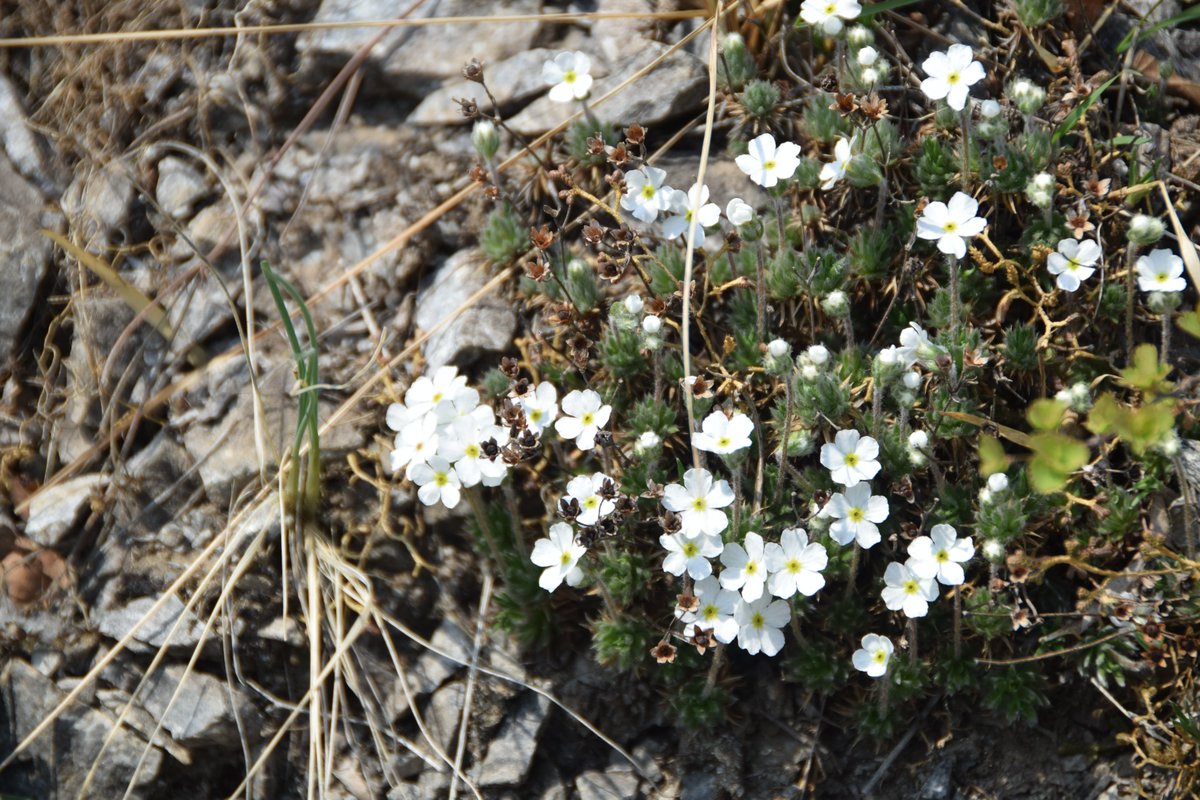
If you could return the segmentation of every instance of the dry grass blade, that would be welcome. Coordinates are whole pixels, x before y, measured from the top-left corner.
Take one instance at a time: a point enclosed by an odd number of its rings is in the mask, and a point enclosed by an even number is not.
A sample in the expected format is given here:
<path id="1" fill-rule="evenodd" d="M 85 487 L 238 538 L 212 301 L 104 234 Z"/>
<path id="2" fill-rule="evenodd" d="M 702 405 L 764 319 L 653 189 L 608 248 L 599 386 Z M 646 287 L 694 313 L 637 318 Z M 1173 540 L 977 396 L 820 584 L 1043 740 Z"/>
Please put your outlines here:
<path id="1" fill-rule="evenodd" d="M 1175 210 L 1174 205 L 1164 182 L 1156 181 L 1159 189 L 1162 194 L 1166 210 L 1177 238 L 1178 248 L 1194 287 L 1200 290 L 1200 256 L 1187 233 L 1184 229 Z"/>

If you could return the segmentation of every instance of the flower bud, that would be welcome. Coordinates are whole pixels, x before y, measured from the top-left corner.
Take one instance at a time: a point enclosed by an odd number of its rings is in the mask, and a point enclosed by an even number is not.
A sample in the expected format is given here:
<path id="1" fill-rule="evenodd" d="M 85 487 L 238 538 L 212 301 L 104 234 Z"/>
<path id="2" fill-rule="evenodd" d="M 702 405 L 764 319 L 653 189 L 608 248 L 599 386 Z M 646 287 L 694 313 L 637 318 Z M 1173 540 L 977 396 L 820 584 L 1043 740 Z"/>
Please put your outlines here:
<path id="1" fill-rule="evenodd" d="M 623 302 L 624 307 L 630 315 L 637 315 L 642 312 L 644 305 L 642 298 L 638 295 L 629 295 Z"/>
<path id="2" fill-rule="evenodd" d="M 928 434 L 922 430 L 914 430 L 909 434 L 908 441 L 909 448 L 919 449 L 923 450 L 928 448 L 929 442 Z"/>
<path id="3" fill-rule="evenodd" d="M 987 482 L 988 489 L 994 494 L 998 494 L 1007 490 L 1009 485 L 1009 481 L 1005 473 L 997 472 L 988 477 Z"/>
<path id="4" fill-rule="evenodd" d="M 863 67 L 873 66 L 878 58 L 878 52 L 874 47 L 868 46 L 863 46 L 856 54 L 856 60 L 859 65 Z"/>
<path id="5" fill-rule="evenodd" d="M 1038 86 L 1027 79 L 1022 78 L 1014 81 L 1008 86 L 1008 96 L 1023 114 L 1030 115 L 1035 114 L 1042 106 L 1046 97 L 1046 90 Z"/>
<path id="6" fill-rule="evenodd" d="M 735 197 L 729 201 L 726 207 L 726 216 L 733 225 L 739 227 L 748 223 L 754 219 L 754 211 L 752 207 L 741 199 Z"/>
<path id="7" fill-rule="evenodd" d="M 477 120 L 471 134 L 471 141 L 478 155 L 486 162 L 490 162 L 494 159 L 499 148 L 500 142 L 498 132 L 493 122 L 489 120 Z"/>
<path id="8" fill-rule="evenodd" d="M 814 448 L 814 438 L 811 432 L 807 430 L 802 429 L 791 431 L 787 437 L 787 451 L 786 453 L 788 457 L 801 457 L 806 456 L 812 453 Z"/>
<path id="9" fill-rule="evenodd" d="M 913 369 L 904 373 L 902 380 L 904 387 L 911 391 L 915 391 L 920 388 L 922 381 L 921 375 Z"/>
<path id="10" fill-rule="evenodd" d="M 874 42 L 874 34 L 870 29 L 862 25 L 856 25 L 847 30 L 847 41 L 851 49 L 864 48 Z"/>
<path id="11" fill-rule="evenodd" d="M 1143 214 L 1137 214 L 1130 221 L 1127 236 L 1130 242 L 1137 245 L 1146 245 L 1158 242 L 1165 233 L 1165 226 L 1161 219 Z"/>
<path id="12" fill-rule="evenodd" d="M 648 334 L 654 335 L 660 332 L 662 325 L 662 321 L 660 317 L 652 315 L 647 315 L 642 321 L 642 329 Z"/>
<path id="13" fill-rule="evenodd" d="M 830 352 L 824 345 L 816 344 L 811 346 L 805 351 L 805 355 L 814 365 L 821 366 L 827 363 L 830 357 Z"/>
<path id="14" fill-rule="evenodd" d="M 1004 562 L 1006 553 L 1003 543 L 996 539 L 988 539 L 983 542 L 982 549 L 983 554 L 992 564 L 999 564 Z"/>
<path id="15" fill-rule="evenodd" d="M 634 454 L 643 459 L 656 454 L 661 445 L 662 441 L 658 434 L 653 431 L 646 431 L 641 434 L 636 441 L 634 447 Z"/>
<path id="16" fill-rule="evenodd" d="M 767 350 L 770 356 L 776 358 L 782 358 L 790 354 L 792 346 L 782 339 L 777 338 L 768 343 Z"/>
<path id="17" fill-rule="evenodd" d="M 1151 292 L 1147 297 L 1147 306 L 1154 314 L 1163 315 L 1169 314 L 1178 308 L 1181 302 L 1181 297 L 1179 292 Z"/>
<path id="18" fill-rule="evenodd" d="M 990 98 L 979 103 L 979 110 L 981 119 L 993 119 L 999 116 L 1001 112 L 1001 107 L 998 101 Z"/>
<path id="19" fill-rule="evenodd" d="M 843 318 L 849 315 L 850 306 L 848 297 L 844 291 L 838 290 L 834 290 L 825 296 L 821 301 L 821 306 L 825 313 L 834 318 Z"/>
<path id="20" fill-rule="evenodd" d="M 1055 184 L 1054 178 L 1048 173 L 1043 172 L 1033 176 L 1026 186 L 1025 191 L 1027 199 L 1034 205 L 1043 209 L 1049 209 L 1053 203 Z"/>

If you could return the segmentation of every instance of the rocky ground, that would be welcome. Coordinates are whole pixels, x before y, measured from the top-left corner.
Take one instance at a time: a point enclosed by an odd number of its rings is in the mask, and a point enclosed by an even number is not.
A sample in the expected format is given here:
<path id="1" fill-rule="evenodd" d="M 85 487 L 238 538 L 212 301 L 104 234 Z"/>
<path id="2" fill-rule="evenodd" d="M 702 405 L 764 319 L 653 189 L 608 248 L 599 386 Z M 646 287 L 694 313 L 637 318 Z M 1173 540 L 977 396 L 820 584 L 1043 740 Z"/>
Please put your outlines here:
<path id="1" fill-rule="evenodd" d="M 454 753 L 466 697 L 470 697 L 463 770 L 487 798 L 766 798 L 806 796 L 926 798 L 1119 798 L 1136 793 L 1129 754 L 1113 742 L 1121 720 L 1095 695 L 1081 694 L 1017 737 L 989 717 L 942 701 L 929 706 L 895 750 L 857 739 L 850 717 L 772 678 L 768 666 L 745 659 L 736 717 L 718 730 L 684 731 L 664 715 L 646 684 L 596 662 L 579 636 L 553 651 L 522 651 L 478 614 L 488 586 L 466 529 L 467 514 L 418 512 L 409 490 L 387 485 L 383 407 L 414 370 L 453 362 L 477 378 L 520 338 L 529 315 L 504 283 L 406 356 L 405 345 L 447 318 L 495 276 L 476 244 L 485 200 L 468 192 L 472 148 L 455 99 L 480 94 L 459 72 L 469 57 L 481 59 L 512 127 L 530 137 L 553 127 L 565 113 L 544 97 L 540 64 L 557 49 L 584 49 L 596 57 L 597 95 L 632 74 L 697 27 L 698 21 L 610 20 L 407 27 L 382 36 L 330 103 L 321 94 L 381 31 L 373 27 L 183 40 L 9 47 L 0 51 L 0 518 L 5 591 L 0 594 L 0 755 L 9 754 L 68 696 L 63 712 L 0 770 L 4 797 L 140 797 L 212 798 L 231 794 L 304 695 L 310 657 L 295 593 L 285 616 L 279 518 L 270 480 L 295 425 L 295 373 L 259 263 L 265 258 L 310 298 L 319 341 L 326 468 L 326 538 L 369 578 L 379 606 L 433 646 L 367 628 L 337 679 L 355 700 L 331 750 L 326 797 L 401 799 L 446 797 L 452 780 L 428 742 Z M 31 2 L 0 8 L 0 36 L 389 18 L 409 4 L 375 0 L 248 2 L 237 14 L 198 0 L 148 12 L 131 2 Z M 677 131 L 701 112 L 707 81 L 702 36 L 598 112 L 602 119 Z M 649 12 L 692 5 L 636 0 L 582 2 L 427 0 L 411 15 L 532 14 L 572 10 Z M 297 796 L 305 785 L 307 716 L 250 780 L 247 797 Z M 265 437 L 256 440 L 250 373 L 239 334 L 251 308 L 259 334 L 254 354 Z M 694 128 L 669 162 L 683 174 L 694 162 L 700 137 Z M 106 264 L 116 279 L 38 232 L 45 227 Z M 634 764 L 548 698 L 548 694 L 624 747 Z M 138 314 L 128 291 L 158 299 L 167 312 Z M 508 679 L 465 669 L 477 650 L 480 662 Z M 388 378 L 354 394 L 385 363 Z M 1191 38 L 1162 40 L 1164 47 L 1188 48 Z"/>

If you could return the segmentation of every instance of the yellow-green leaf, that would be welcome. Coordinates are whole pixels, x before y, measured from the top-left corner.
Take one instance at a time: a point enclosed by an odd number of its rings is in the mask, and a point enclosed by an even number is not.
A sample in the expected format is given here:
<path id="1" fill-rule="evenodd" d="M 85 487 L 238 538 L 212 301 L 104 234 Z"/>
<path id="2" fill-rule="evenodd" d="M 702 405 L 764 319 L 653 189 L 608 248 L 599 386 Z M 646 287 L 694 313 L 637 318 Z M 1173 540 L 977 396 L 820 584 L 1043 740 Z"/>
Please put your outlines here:
<path id="1" fill-rule="evenodd" d="M 1042 433 L 1032 437 L 1031 444 L 1035 454 L 1029 463 L 1028 472 L 1031 484 L 1035 490 L 1046 494 L 1059 491 L 1066 485 L 1071 473 L 1088 463 L 1089 451 L 1085 444 L 1061 433 Z"/>
<path id="2" fill-rule="evenodd" d="M 1124 423 L 1118 430 L 1122 438 L 1136 454 L 1142 455 L 1150 448 L 1160 443 L 1174 427 L 1175 423 L 1174 409 L 1169 402 L 1154 402 L 1126 413 Z"/>
<path id="3" fill-rule="evenodd" d="M 1106 392 L 1097 398 L 1090 412 L 1085 424 L 1088 430 L 1097 435 L 1104 435 L 1119 430 L 1128 412 L 1126 408 L 1119 404 L 1111 393 Z"/>
<path id="4" fill-rule="evenodd" d="M 1195 310 L 1182 313 L 1176 317 L 1176 323 L 1181 329 L 1193 337 L 1200 338 L 1200 314 Z"/>
<path id="5" fill-rule="evenodd" d="M 992 474 L 1005 471 L 1010 460 L 1006 455 L 1002 446 L 997 438 L 986 435 L 981 435 L 979 445 L 980 471 L 983 477 L 987 477 Z"/>
<path id="6" fill-rule="evenodd" d="M 1122 381 L 1127 385 L 1145 392 L 1169 392 L 1173 385 L 1164 379 L 1171 369 L 1168 365 L 1160 365 L 1156 348 L 1150 344 L 1142 344 L 1137 347 L 1134 352 L 1132 365 L 1121 371 Z"/>
<path id="7" fill-rule="evenodd" d="M 1045 398 L 1040 398 L 1032 403 L 1029 407 L 1026 415 L 1028 420 L 1035 430 L 1042 431 L 1051 431 L 1057 429 L 1067 408 L 1066 402 Z"/>

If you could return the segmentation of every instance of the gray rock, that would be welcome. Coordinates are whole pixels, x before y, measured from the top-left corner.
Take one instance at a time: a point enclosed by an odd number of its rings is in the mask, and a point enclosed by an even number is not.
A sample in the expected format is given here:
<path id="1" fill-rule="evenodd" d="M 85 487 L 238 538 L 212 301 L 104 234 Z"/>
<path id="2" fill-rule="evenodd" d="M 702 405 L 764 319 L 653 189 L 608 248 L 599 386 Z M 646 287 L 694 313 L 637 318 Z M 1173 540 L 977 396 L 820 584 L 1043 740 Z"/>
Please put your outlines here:
<path id="1" fill-rule="evenodd" d="M 540 734 L 549 714 L 550 701 L 539 694 L 528 692 L 516 701 L 515 706 L 505 718 L 498 733 L 489 745 L 486 755 L 477 772 L 480 785 L 486 787 L 522 784 L 526 778 L 536 751 Z"/>
<path id="2" fill-rule="evenodd" d="M 920 791 L 919 800 L 950 800 L 954 795 L 954 789 L 952 779 L 952 760 L 947 758 L 941 758 L 933 767 L 928 777 L 925 781 Z"/>
<path id="3" fill-rule="evenodd" d="M 590 39 L 599 56 L 610 64 L 618 63 L 634 55 L 647 45 L 648 35 L 653 29 L 657 21 L 632 16 L 621 18 L 597 19 L 591 22 Z M 599 0 L 595 4 L 595 12 L 603 13 L 643 14 L 661 10 L 660 5 L 652 0 Z"/>
<path id="4" fill-rule="evenodd" d="M 542 68 L 545 61 L 554 57 L 558 50 L 535 49 L 519 53 L 498 63 L 485 65 L 485 76 L 488 86 L 502 110 L 510 105 L 549 90 L 542 78 Z M 466 123 L 456 100 L 460 98 L 472 99 L 483 109 L 490 109 L 490 101 L 480 84 L 460 78 L 448 81 L 440 88 L 426 96 L 406 119 L 409 123 L 431 125 Z M 598 65 L 592 70 L 593 78 L 604 74 L 603 68 Z"/>
<path id="5" fill-rule="evenodd" d="M 165 644 L 173 626 L 182 615 L 184 620 L 170 640 L 170 647 L 193 648 L 199 641 L 203 623 L 190 612 L 185 613 L 184 603 L 172 595 L 157 612 L 137 630 L 131 643 L 131 649 L 144 652 L 159 648 Z M 93 616 L 93 620 L 101 633 L 115 640 L 121 639 L 148 613 L 158 597 L 141 597 L 111 610 L 99 610 Z"/>
<path id="6" fill-rule="evenodd" d="M 427 339 L 422 347 L 429 371 L 441 366 L 468 360 L 482 351 L 494 352 L 506 348 L 515 332 L 517 320 L 511 305 L 501 296 L 493 294 L 481 299 Z M 429 284 L 418 292 L 415 316 L 415 324 L 425 332 L 449 317 L 491 278 L 484 267 L 485 257 L 477 247 L 460 251 L 445 261 L 434 274 Z"/>
<path id="7" fill-rule="evenodd" d="M 540 29 L 539 25 L 529 22 L 507 23 L 435 24 L 395 29 L 374 46 L 368 62 L 381 73 L 388 90 L 422 97 L 443 80 L 460 74 L 462 67 L 472 56 L 490 64 L 529 49 Z M 366 43 L 377 35 L 380 29 L 363 27 L 320 31 L 302 34 L 296 42 L 302 57 L 302 71 L 321 75 L 340 68 Z M 541 12 L 541 0 L 498 0 L 485 4 L 472 0 L 442 0 L 425 3 L 413 17 L 444 17 L 478 15 L 483 12 L 498 15 L 536 14 Z M 321 22 L 388 19 L 396 17 L 399 7 L 393 0 L 323 0 L 314 21 Z"/>
<path id="8" fill-rule="evenodd" d="M 80 795 L 84 780 L 113 726 L 112 718 L 103 712 L 75 702 L 16 761 L 27 782 L 21 793 L 42 797 L 75 797 Z M 24 661 L 12 660 L 0 678 L 6 733 L 18 741 L 28 735 L 65 696 L 56 685 Z M 112 738 L 99 761 L 86 797 L 122 797 L 147 746 L 146 741 L 123 726 Z M 163 765 L 163 752 L 155 746 L 149 750 L 136 777 L 131 797 L 150 798 L 157 796 L 158 775 Z"/>
<path id="9" fill-rule="evenodd" d="M 462 668 L 460 663 L 445 658 L 432 651 L 424 651 L 418 659 L 413 670 L 408 675 L 410 682 L 410 689 L 420 695 L 427 694 L 440 686 L 449 678 Z M 473 639 L 455 623 L 446 619 L 430 637 L 430 643 L 464 662 L 469 662 L 473 646 Z"/>
<path id="10" fill-rule="evenodd" d="M 680 790 L 679 800 L 720 800 L 723 793 L 722 784 L 719 778 L 712 774 L 692 770 L 685 772 L 682 778 Z"/>
<path id="11" fill-rule="evenodd" d="M 151 442 L 126 462 L 123 475 L 118 478 L 114 493 L 116 517 L 134 536 L 143 537 L 159 532 L 166 526 L 177 521 L 192 497 L 202 487 L 199 478 L 192 471 L 194 462 L 187 450 L 176 440 L 174 432 L 168 429 L 159 432 Z"/>
<path id="12" fill-rule="evenodd" d="M 386 795 L 386 800 L 423 800 L 421 793 L 421 788 L 418 784 L 410 783 L 403 783 L 391 788 Z"/>
<path id="13" fill-rule="evenodd" d="M 208 191 L 208 187 L 202 174 L 188 162 L 176 156 L 165 156 L 157 164 L 158 176 L 155 195 L 158 203 L 164 212 L 178 219 L 186 217 L 195 205 Z"/>
<path id="14" fill-rule="evenodd" d="M 59 548 L 93 498 L 97 496 L 109 480 L 106 475 L 88 474 L 75 477 L 37 492 L 29 502 L 29 517 L 25 530 L 25 535 L 43 547 Z"/>
<path id="15" fill-rule="evenodd" d="M 101 249 L 112 241 L 115 234 L 126 222 L 134 191 L 127 165 L 119 160 L 114 160 L 102 167 L 80 172 L 61 198 L 61 207 L 71 222 L 72 229 L 82 235 L 84 250 L 95 251 Z"/>
<path id="16" fill-rule="evenodd" d="M 50 221 L 40 219 L 43 202 L 37 189 L 11 168 L 7 160 L 0 158 L 0 362 L 8 360 L 34 306 L 39 286 L 44 280 L 51 253 L 51 242 L 39 233 L 39 228 Z M 4 111 L 0 108 L 0 118 L 4 118 Z"/>
<path id="17" fill-rule="evenodd" d="M 435 691 L 428 704 L 424 713 L 424 718 L 431 735 L 444 752 L 452 749 L 457 736 L 466 695 L 465 683 L 459 681 L 445 685 Z"/>
<path id="18" fill-rule="evenodd" d="M 627 800 L 636 796 L 639 780 L 631 770 L 614 768 L 603 772 L 592 770 L 580 774 L 574 782 L 580 800 Z"/>
<path id="19" fill-rule="evenodd" d="M 139 698 L 143 706 L 158 719 L 176 742 L 188 746 L 226 744 L 237 734 L 232 701 L 237 699 L 243 712 L 251 707 L 243 699 L 240 691 L 230 688 L 226 683 L 206 674 L 193 671 L 184 680 L 185 664 L 172 664 L 156 671 L 149 679 L 146 690 Z M 170 704 L 171 696 L 183 682 L 174 703 Z"/>
<path id="20" fill-rule="evenodd" d="M 593 112 L 600 122 L 624 125 L 637 122 L 645 126 L 651 126 L 680 114 L 696 110 L 706 95 L 707 69 L 703 62 L 687 52 L 675 51 L 653 70 L 605 102 L 593 106 Z M 555 127 L 579 110 L 575 104 L 557 103 L 545 95 L 507 121 L 512 128 L 523 134 L 537 134 Z M 614 67 L 611 76 L 594 81 L 590 96 L 598 99 L 663 54 L 669 48 L 661 43 L 646 41 L 637 53 Z"/>
<path id="21" fill-rule="evenodd" d="M 4 76 L 0 74 L 0 143 L 18 172 L 35 184 L 48 196 L 57 196 L 59 192 L 54 181 L 48 173 L 40 138 L 30 128 L 25 110 L 11 82 Z"/>

